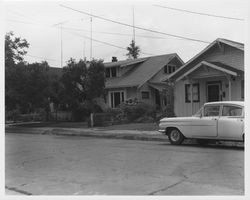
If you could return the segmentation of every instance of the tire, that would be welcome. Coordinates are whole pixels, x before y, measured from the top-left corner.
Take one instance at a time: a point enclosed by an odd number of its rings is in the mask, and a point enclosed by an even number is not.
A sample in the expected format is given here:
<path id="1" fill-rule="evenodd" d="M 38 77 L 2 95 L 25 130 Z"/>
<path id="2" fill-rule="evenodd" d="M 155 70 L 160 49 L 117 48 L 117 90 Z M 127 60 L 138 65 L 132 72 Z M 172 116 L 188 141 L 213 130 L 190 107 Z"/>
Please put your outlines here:
<path id="1" fill-rule="evenodd" d="M 177 129 L 175 127 L 173 130 L 172 128 L 169 132 L 168 136 L 170 143 L 175 145 L 179 145 L 183 142 L 184 138 L 183 134 Z"/>

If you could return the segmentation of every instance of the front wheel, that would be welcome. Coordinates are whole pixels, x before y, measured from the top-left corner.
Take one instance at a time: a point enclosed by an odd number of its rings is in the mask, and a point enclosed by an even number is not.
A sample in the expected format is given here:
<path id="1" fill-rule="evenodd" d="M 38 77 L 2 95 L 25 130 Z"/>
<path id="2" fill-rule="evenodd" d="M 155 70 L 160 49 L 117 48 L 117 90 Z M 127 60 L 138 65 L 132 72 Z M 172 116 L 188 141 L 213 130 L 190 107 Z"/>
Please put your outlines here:
<path id="1" fill-rule="evenodd" d="M 171 144 L 178 145 L 182 143 L 184 139 L 184 137 L 182 133 L 177 129 L 171 129 L 168 135 L 168 139 L 169 138 Z"/>

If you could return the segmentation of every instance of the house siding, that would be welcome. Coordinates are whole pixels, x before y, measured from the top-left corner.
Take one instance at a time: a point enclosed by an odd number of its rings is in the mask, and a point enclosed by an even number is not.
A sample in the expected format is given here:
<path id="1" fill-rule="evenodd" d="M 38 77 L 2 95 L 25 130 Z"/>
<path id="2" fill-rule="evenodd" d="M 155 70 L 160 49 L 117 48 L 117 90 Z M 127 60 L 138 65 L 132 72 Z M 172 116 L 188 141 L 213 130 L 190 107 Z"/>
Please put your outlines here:
<path id="1" fill-rule="evenodd" d="M 194 81 L 194 83 L 199 83 L 200 91 L 200 102 L 193 102 L 193 112 L 191 109 L 191 103 L 186 103 L 185 100 L 185 84 L 189 84 L 189 80 L 181 81 L 177 82 L 175 85 L 174 102 L 175 100 L 174 108 L 176 116 L 189 116 L 196 113 L 199 109 L 201 107 L 207 102 L 207 83 L 210 82 L 221 82 L 221 101 L 225 101 L 229 100 L 229 94 L 228 81 L 226 77 L 216 77 L 214 78 L 205 79 L 201 79 L 198 81 Z M 234 92 L 231 92 L 231 100 L 234 101 L 240 101 L 245 100 L 241 98 L 241 80 L 244 80 L 243 77 L 238 77 L 234 80 L 236 81 L 231 81 L 231 90 Z M 223 91 L 225 94 L 224 98 L 223 96 Z"/>

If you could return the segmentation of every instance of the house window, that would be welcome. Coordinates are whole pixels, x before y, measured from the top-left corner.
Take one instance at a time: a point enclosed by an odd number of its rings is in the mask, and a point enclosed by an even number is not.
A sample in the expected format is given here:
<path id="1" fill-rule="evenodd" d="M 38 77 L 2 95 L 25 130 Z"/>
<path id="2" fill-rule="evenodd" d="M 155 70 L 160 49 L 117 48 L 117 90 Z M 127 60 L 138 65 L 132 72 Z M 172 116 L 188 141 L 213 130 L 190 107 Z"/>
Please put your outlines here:
<path id="1" fill-rule="evenodd" d="M 111 108 L 115 108 L 119 106 L 123 101 L 124 103 L 124 92 L 122 91 L 119 91 L 115 92 L 110 92 L 110 102 Z"/>
<path id="2" fill-rule="evenodd" d="M 200 100 L 199 88 L 199 84 L 197 83 L 192 85 L 193 87 L 193 92 L 192 90 L 193 98 L 193 102 L 199 102 Z M 191 85 L 189 84 L 185 84 L 185 102 L 187 103 L 191 102 Z"/>
<path id="3" fill-rule="evenodd" d="M 244 100 L 244 80 L 241 80 L 241 99 Z"/>
<path id="4" fill-rule="evenodd" d="M 143 91 L 141 92 L 142 98 L 143 99 L 149 99 L 149 92 L 147 91 Z"/>
<path id="5" fill-rule="evenodd" d="M 106 68 L 105 71 L 106 78 L 110 78 L 110 68 Z"/>
<path id="6" fill-rule="evenodd" d="M 116 77 L 117 75 L 117 71 L 116 67 L 112 67 L 111 70 L 111 77 Z"/>
<path id="7" fill-rule="evenodd" d="M 165 65 L 164 68 L 164 73 L 166 74 L 170 74 L 174 72 L 175 72 L 176 68 L 176 67 L 177 66 L 173 65 L 167 64 L 169 65 Z"/>
<path id="8" fill-rule="evenodd" d="M 112 67 L 110 68 L 106 68 L 105 70 L 106 78 L 115 77 L 117 77 L 117 68 L 116 67 Z"/>

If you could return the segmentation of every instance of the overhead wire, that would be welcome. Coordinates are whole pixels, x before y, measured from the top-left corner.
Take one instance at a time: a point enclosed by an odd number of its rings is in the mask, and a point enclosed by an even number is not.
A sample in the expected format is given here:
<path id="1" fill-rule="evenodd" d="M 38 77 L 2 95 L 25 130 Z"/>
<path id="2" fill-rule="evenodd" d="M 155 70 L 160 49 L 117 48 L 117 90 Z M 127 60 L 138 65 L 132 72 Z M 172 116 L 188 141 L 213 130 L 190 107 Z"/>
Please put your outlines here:
<path id="1" fill-rule="evenodd" d="M 203 43 L 210 44 L 211 42 L 198 39 L 191 38 L 183 36 L 167 33 L 151 29 L 147 28 L 145 28 L 137 26 L 133 26 L 129 24 L 106 18 L 96 15 L 83 11 L 78 10 L 64 5 L 60 4 L 60 6 L 70 10 L 84 14 L 90 16 L 107 21 L 117 24 L 129 27 L 135 28 L 140 30 L 149 31 L 147 32 L 157 33 L 163 35 L 171 36 L 172 37 L 179 38 L 187 40 L 192 41 Z"/>
<path id="2" fill-rule="evenodd" d="M 244 21 L 246 19 L 241 18 L 229 17 L 227 16 L 217 15 L 205 13 L 192 11 L 183 9 L 175 8 L 166 6 L 158 5 L 154 5 L 152 6 L 164 8 L 172 10 L 184 12 L 188 13 L 201 15 L 206 16 L 220 18 L 232 20 Z"/>

